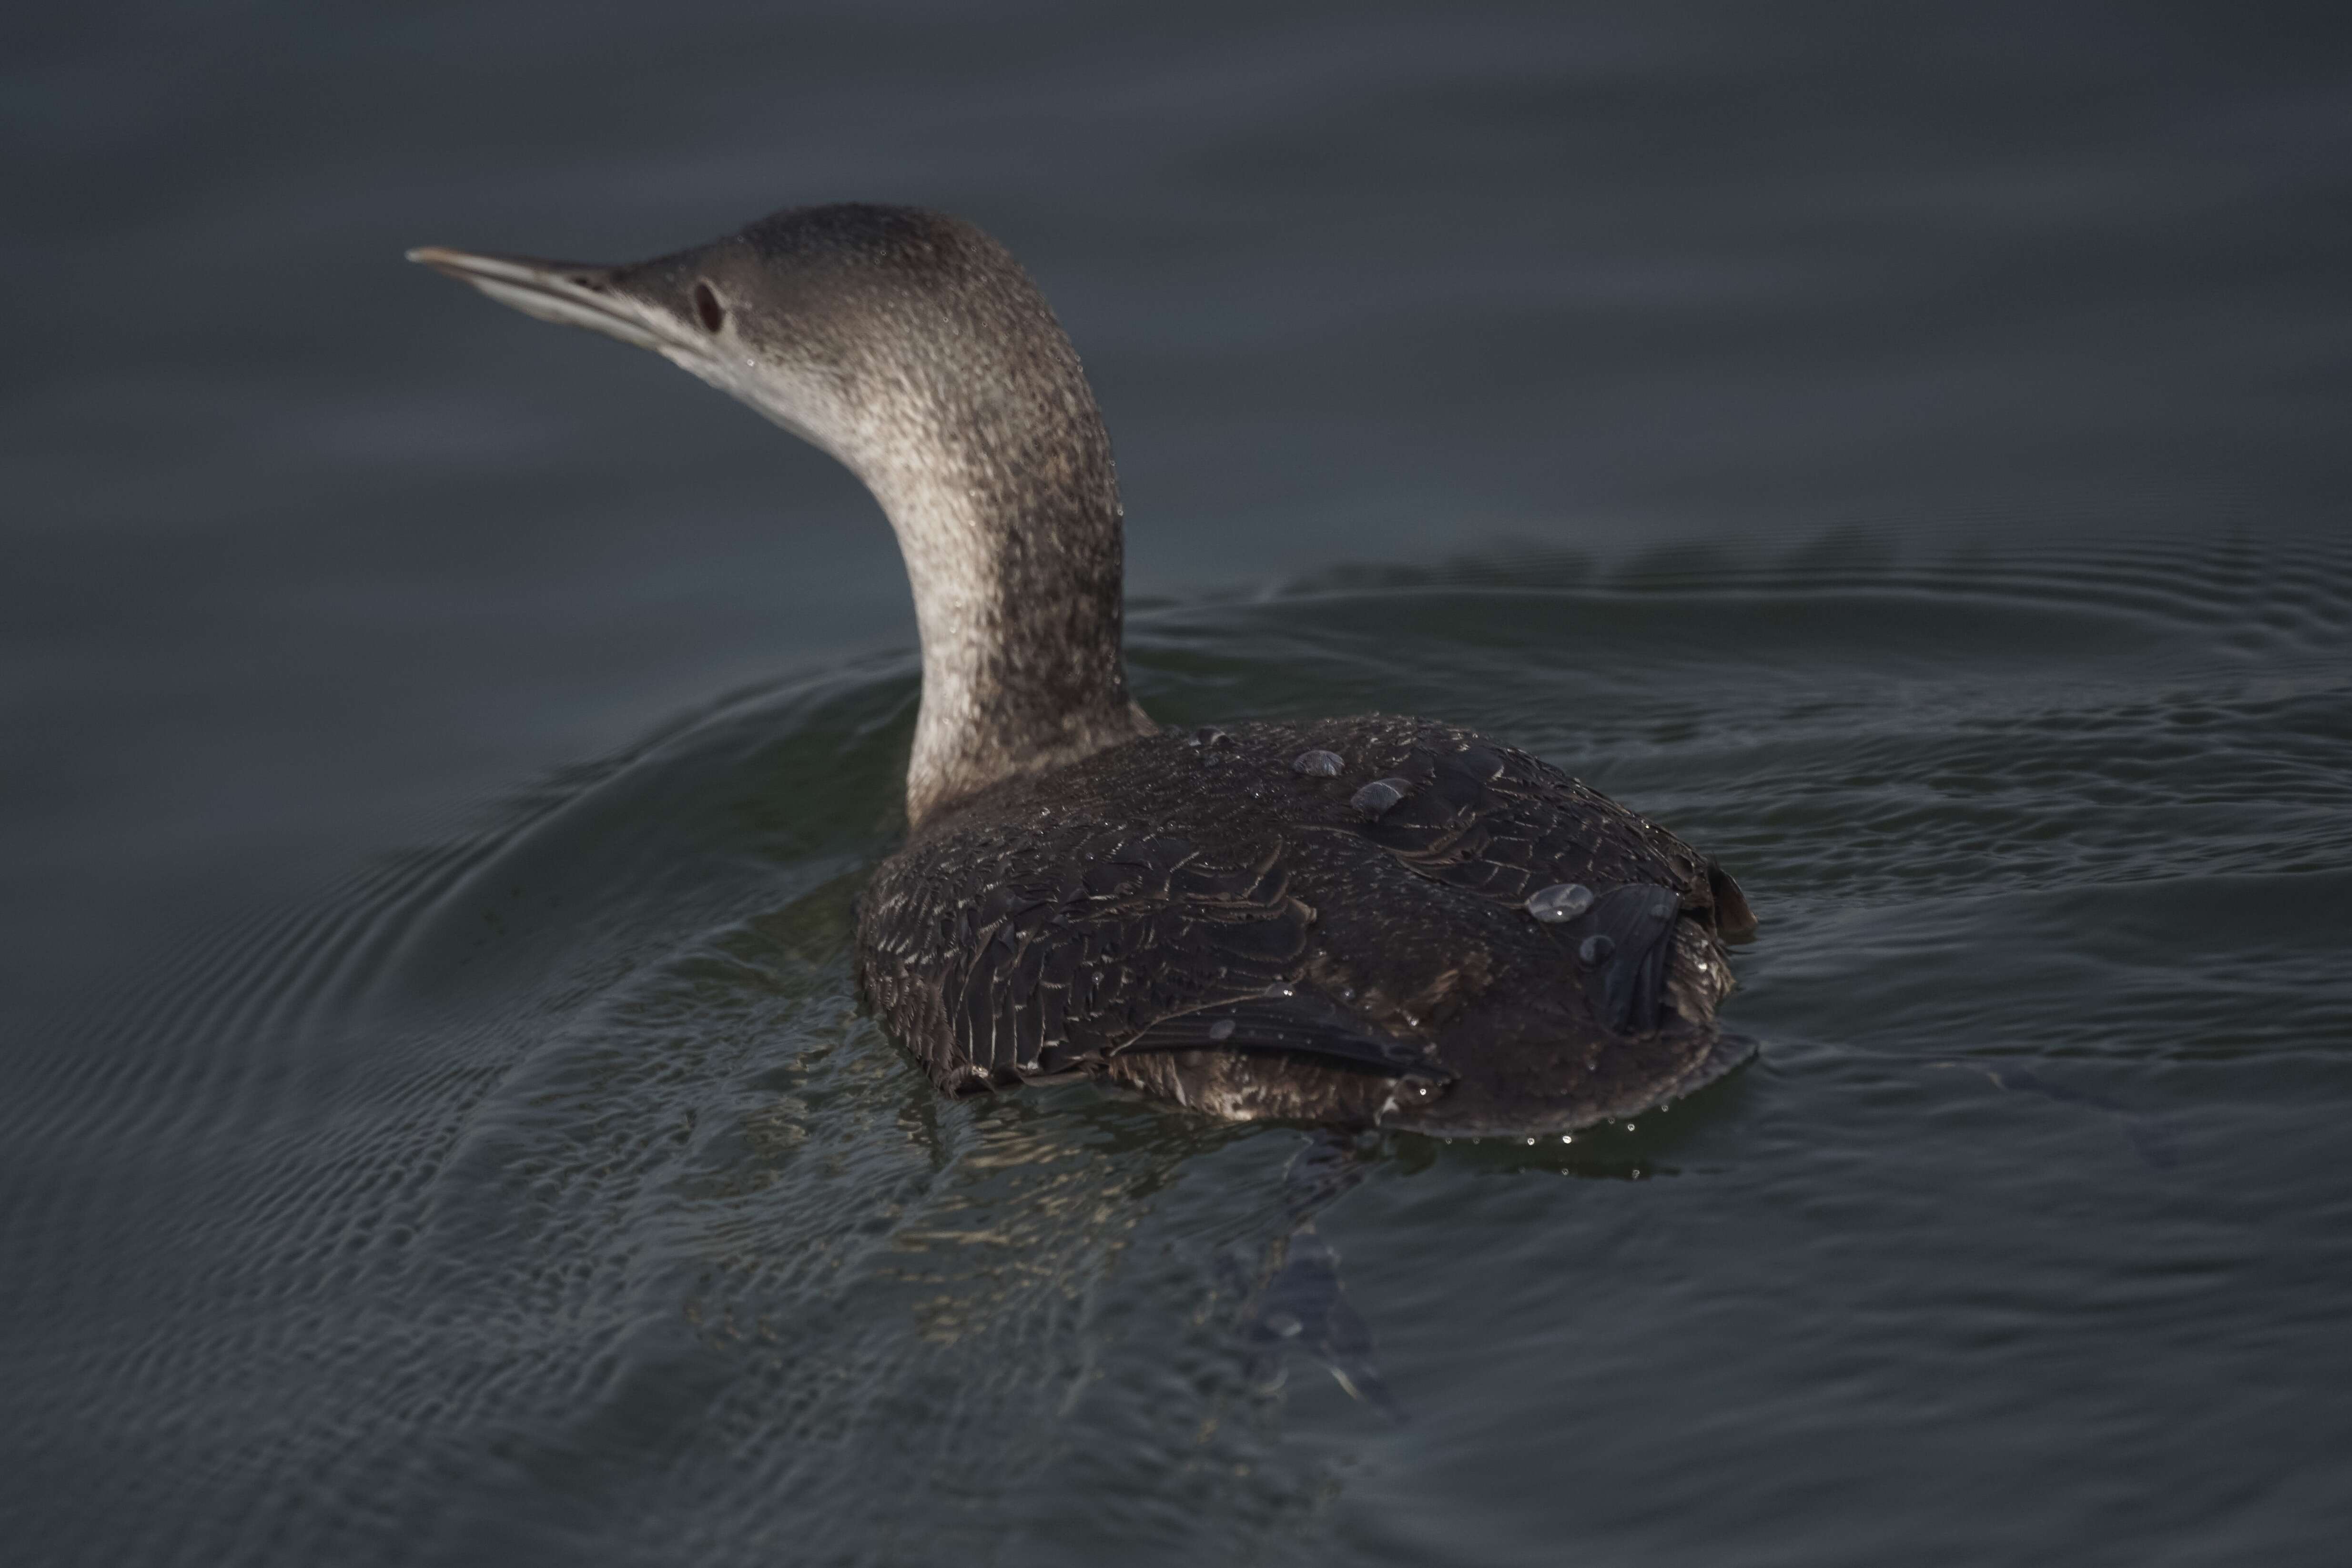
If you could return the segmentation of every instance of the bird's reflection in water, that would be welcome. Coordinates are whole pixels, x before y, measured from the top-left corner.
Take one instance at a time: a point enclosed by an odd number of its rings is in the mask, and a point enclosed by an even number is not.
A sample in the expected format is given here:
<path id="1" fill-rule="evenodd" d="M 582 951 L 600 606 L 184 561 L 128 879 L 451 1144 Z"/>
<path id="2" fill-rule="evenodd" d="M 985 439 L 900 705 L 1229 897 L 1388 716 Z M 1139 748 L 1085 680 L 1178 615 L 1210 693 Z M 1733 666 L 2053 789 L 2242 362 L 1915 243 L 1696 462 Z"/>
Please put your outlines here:
<path id="1" fill-rule="evenodd" d="M 1231 1250 L 1223 1257 L 1226 1282 L 1243 1297 L 1234 1329 L 1247 1357 L 1247 1381 L 1253 1391 L 1271 1396 L 1285 1383 L 1291 1352 L 1297 1351 L 1326 1367 L 1345 1391 L 1399 1424 L 1407 1418 L 1373 1358 L 1372 1336 L 1364 1320 L 1346 1296 L 1339 1268 L 1339 1255 L 1317 1231 L 1314 1219 L 1368 1176 L 1370 1153 L 1362 1141 L 1323 1132 L 1293 1159 L 1284 1177 L 1284 1209 L 1292 1228 L 1265 1249 L 1253 1270 Z"/>

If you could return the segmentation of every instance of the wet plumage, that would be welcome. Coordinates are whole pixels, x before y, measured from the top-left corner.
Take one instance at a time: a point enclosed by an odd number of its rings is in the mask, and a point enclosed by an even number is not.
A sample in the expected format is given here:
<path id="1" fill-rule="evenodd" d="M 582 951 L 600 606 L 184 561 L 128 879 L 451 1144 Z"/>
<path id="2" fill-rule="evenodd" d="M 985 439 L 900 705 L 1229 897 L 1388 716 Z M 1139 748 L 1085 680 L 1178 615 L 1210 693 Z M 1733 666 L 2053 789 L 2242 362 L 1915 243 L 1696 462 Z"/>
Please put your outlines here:
<path id="1" fill-rule="evenodd" d="M 1107 433 L 1076 356 L 1036 287 L 1003 248 L 967 222 L 912 209 L 847 204 L 782 211 L 719 241 L 615 267 L 428 248 L 411 256 L 529 313 L 647 347 L 836 456 L 868 486 L 897 533 L 914 597 L 925 674 L 908 778 L 908 842 L 880 867 L 860 902 L 860 970 L 883 1020 L 946 1092 L 964 1093 L 1081 1073 L 1223 1116 L 1406 1127 L 1458 1135 L 1557 1130 L 1640 1112 L 1720 1076 L 1751 1049 L 1714 1024 L 1731 981 L 1721 944 L 1753 924 L 1732 880 L 1684 842 L 1532 757 L 1439 723 L 1384 716 L 1163 731 L 1129 696 L 1121 641 L 1123 520 Z"/>
<path id="2" fill-rule="evenodd" d="M 860 946 L 867 990 L 943 1090 L 961 1092 L 1085 1070 L 1229 1118 L 1288 1118 L 1465 1134 L 1546 1131 L 1640 1112 L 1721 1074 L 1750 1049 L 1712 1022 L 1730 979 L 1719 937 L 1745 934 L 1750 918 L 1731 880 L 1681 841 L 1537 759 L 1453 727 L 1408 718 L 1374 717 L 1168 733 L 1126 744 L 1051 774 L 1009 781 L 929 821 L 877 873 L 861 900 Z M 1574 919 L 1548 923 L 1527 909 L 1529 895 L 1565 883 L 1604 890 Z M 1402 785 L 1402 798 L 1374 816 L 1355 801 L 1365 779 Z M 1312 747 L 1342 759 L 1335 775 L 1302 774 L 1292 760 Z M 1578 953 L 1596 936 L 1612 949 L 1590 965 Z"/>

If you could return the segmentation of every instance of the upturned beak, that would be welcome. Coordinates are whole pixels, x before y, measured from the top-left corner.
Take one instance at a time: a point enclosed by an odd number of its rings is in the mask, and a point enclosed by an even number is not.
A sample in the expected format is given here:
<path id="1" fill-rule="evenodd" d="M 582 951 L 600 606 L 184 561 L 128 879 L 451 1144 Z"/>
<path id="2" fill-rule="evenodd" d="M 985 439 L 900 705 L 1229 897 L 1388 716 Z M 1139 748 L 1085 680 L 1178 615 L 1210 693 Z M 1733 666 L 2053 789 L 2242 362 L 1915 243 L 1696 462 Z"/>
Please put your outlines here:
<path id="1" fill-rule="evenodd" d="M 485 255 L 428 246 L 405 252 L 407 259 L 468 284 L 492 298 L 543 321 L 586 328 L 669 357 L 706 358 L 709 350 L 700 339 L 667 311 L 619 286 L 617 267 L 531 257 Z"/>

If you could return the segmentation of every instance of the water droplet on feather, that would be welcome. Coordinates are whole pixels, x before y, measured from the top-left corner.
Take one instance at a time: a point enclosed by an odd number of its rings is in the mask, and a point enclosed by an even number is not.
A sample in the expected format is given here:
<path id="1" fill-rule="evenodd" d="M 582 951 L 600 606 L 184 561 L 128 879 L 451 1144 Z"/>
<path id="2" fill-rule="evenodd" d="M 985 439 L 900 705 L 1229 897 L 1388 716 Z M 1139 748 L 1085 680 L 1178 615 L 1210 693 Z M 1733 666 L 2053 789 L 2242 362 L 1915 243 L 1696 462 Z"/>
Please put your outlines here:
<path id="1" fill-rule="evenodd" d="M 1615 950 L 1615 942 L 1604 933 L 1595 933 L 1583 940 L 1579 948 L 1579 956 L 1585 965 L 1593 966 L 1603 963 Z"/>
<path id="2" fill-rule="evenodd" d="M 1328 750 L 1317 748 L 1305 751 L 1298 755 L 1291 764 L 1294 770 L 1303 775 L 1317 777 L 1336 777 L 1341 770 L 1344 762 L 1338 755 Z"/>
<path id="3" fill-rule="evenodd" d="M 1591 889 L 1580 883 L 1567 883 L 1545 887 L 1528 896 L 1524 904 L 1528 911 L 1538 921 L 1549 924 L 1570 920 L 1584 913 L 1593 904 L 1595 895 Z"/>
<path id="4" fill-rule="evenodd" d="M 1410 789 L 1410 780 L 1385 779 L 1367 784 L 1355 792 L 1350 800 L 1352 806 L 1373 818 L 1381 816 L 1404 800 Z"/>

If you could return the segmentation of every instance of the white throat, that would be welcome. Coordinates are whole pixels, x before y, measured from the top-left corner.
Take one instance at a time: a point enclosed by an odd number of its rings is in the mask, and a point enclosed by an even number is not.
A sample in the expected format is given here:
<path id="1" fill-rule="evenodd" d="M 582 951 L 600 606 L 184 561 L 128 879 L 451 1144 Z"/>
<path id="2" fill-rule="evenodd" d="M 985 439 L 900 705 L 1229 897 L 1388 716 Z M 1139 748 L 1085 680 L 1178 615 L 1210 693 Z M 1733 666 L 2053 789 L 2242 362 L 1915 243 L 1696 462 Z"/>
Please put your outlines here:
<path id="1" fill-rule="evenodd" d="M 1122 537 L 1116 483 L 1091 397 L 1078 379 L 1075 395 L 1000 396 L 967 423 L 910 382 L 882 381 L 887 395 L 851 396 L 817 369 L 780 365 L 746 351 L 728 330 L 717 356 L 663 351 L 677 363 L 844 462 L 877 499 L 896 533 L 909 580 L 921 644 L 923 685 L 906 789 L 909 825 L 919 826 L 933 811 L 1000 779 L 1056 767 L 1157 728 L 1127 695 L 1120 636 Z"/>
<path id="2" fill-rule="evenodd" d="M 862 473 L 895 532 L 909 581 L 920 644 L 922 673 L 920 701 L 907 781 L 908 819 L 916 822 L 944 800 L 964 792 L 977 775 L 995 776 L 1014 760 L 985 743 L 986 716 L 999 696 L 990 654 L 1001 641 L 1003 606 L 998 549 L 971 489 L 925 465 L 907 463 Z"/>

